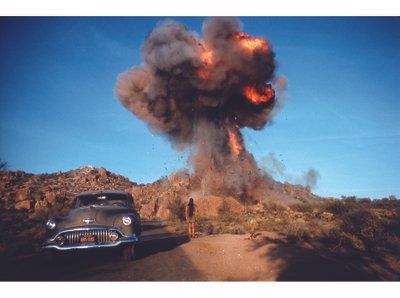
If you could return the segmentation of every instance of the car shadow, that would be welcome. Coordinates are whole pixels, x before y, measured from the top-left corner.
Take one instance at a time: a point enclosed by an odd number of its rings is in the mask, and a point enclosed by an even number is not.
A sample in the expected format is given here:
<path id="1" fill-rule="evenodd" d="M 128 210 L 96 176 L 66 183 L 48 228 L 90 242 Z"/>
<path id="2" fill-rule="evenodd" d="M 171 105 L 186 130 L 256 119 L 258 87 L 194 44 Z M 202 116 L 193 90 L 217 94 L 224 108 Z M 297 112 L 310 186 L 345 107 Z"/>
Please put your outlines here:
<path id="1" fill-rule="evenodd" d="M 157 221 L 147 220 L 146 221 L 142 221 L 142 231 L 145 232 L 151 231 L 153 230 L 157 230 L 161 228 L 165 228 L 167 225 L 161 221 Z"/>
<path id="2" fill-rule="evenodd" d="M 163 252 L 171 250 L 181 245 L 190 241 L 188 235 L 176 235 L 166 234 L 164 238 L 145 241 L 139 242 L 137 246 L 137 259 L 142 259 L 160 252 Z"/>

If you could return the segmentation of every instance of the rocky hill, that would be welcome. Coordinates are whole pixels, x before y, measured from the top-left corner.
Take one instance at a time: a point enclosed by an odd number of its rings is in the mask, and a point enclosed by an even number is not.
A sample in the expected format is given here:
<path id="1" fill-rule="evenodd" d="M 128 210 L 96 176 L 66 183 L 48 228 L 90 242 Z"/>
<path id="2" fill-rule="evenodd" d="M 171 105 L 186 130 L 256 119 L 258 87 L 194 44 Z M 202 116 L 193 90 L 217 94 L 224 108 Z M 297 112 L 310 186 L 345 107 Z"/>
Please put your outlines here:
<path id="1" fill-rule="evenodd" d="M 343 200 L 331 199 L 322 199 L 315 195 L 306 187 L 268 180 L 263 196 L 248 193 L 237 195 L 210 194 L 200 188 L 197 179 L 186 171 L 178 172 L 149 184 L 139 184 L 132 182 L 127 178 L 110 172 L 105 169 L 87 166 L 66 172 L 59 172 L 51 174 L 31 174 L 20 171 L 0 171 L 0 260 L 10 255 L 22 255 L 40 251 L 40 246 L 45 236 L 45 222 L 50 216 L 66 214 L 75 195 L 83 191 L 112 189 L 126 191 L 134 196 L 136 205 L 143 219 L 170 219 L 170 226 L 178 233 L 186 233 L 185 223 L 175 219 L 181 216 L 182 208 L 190 196 L 194 198 L 199 210 L 198 228 L 201 233 L 208 234 L 230 233 L 239 234 L 249 233 L 256 236 L 256 230 L 262 230 L 281 233 L 291 241 L 302 241 L 309 238 L 333 249 L 347 247 L 365 250 L 378 245 L 399 251 L 400 239 L 399 220 L 400 208 L 397 198 L 377 200 L 348 198 Z"/>
<path id="2" fill-rule="evenodd" d="M 196 181 L 188 172 L 182 171 L 160 179 L 150 184 L 139 184 L 132 182 L 127 178 L 110 172 L 103 168 L 96 168 L 90 165 L 66 172 L 58 172 L 50 174 L 31 174 L 20 171 L 8 171 L 0 172 L 0 208 L 4 209 L 25 210 L 36 212 L 46 210 L 47 215 L 65 214 L 76 194 L 84 191 L 109 189 L 127 191 L 133 195 L 137 206 L 143 218 L 151 218 L 156 217 L 166 219 L 169 215 L 169 204 L 177 200 L 186 201 L 189 197 L 193 197 L 205 216 L 215 216 L 223 203 L 227 203 L 232 209 L 241 212 L 248 204 L 253 205 L 272 202 L 284 205 L 291 204 L 316 202 L 320 199 L 307 188 L 299 185 L 284 184 L 274 181 L 270 186 L 264 202 L 255 202 L 240 198 L 218 196 L 207 194 L 196 188 Z"/>
<path id="3" fill-rule="evenodd" d="M 46 208 L 63 213 L 69 206 L 75 195 L 80 192 L 91 190 L 116 189 L 130 192 L 132 188 L 135 184 L 125 177 L 111 173 L 103 168 L 96 168 L 91 166 L 87 166 L 66 172 L 59 172 L 51 174 L 31 174 L 20 171 L 5 171 L 0 173 L 0 203 L 2 208 L 9 209 L 16 209 L 37 210 L 42 208 Z"/>
<path id="4" fill-rule="evenodd" d="M 46 174 L 32 174 L 21 171 L 0 171 L 0 255 L 15 254 L 23 254 L 38 250 L 45 236 L 45 223 L 51 216 L 66 215 L 75 195 L 81 192 L 91 190 L 104 190 L 109 189 L 126 191 L 132 194 L 142 219 L 173 219 L 182 218 L 182 210 L 189 197 L 194 198 L 199 210 L 199 216 L 204 219 L 208 218 L 212 219 L 219 216 L 221 209 L 238 214 L 244 214 L 244 211 L 264 210 L 270 202 L 286 206 L 290 204 L 311 202 L 316 202 L 320 199 L 311 193 L 309 189 L 298 185 L 283 184 L 271 180 L 268 185 L 265 200 L 261 202 L 253 200 L 250 194 L 246 197 L 242 195 L 234 197 L 221 194 L 211 194 L 201 190 L 197 179 L 185 171 L 178 172 L 149 184 L 138 184 L 131 181 L 127 178 L 110 172 L 103 168 L 98 168 L 91 166 L 85 166 L 71 171 Z"/>

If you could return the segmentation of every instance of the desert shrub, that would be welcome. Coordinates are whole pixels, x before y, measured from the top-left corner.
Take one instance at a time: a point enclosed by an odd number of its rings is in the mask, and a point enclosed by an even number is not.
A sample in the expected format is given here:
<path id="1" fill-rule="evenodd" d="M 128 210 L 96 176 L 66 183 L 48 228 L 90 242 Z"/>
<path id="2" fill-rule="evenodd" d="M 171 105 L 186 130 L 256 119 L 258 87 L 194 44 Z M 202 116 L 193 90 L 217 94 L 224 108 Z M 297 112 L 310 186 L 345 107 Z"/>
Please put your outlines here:
<path id="1" fill-rule="evenodd" d="M 397 200 L 392 200 L 386 199 L 373 201 L 368 198 L 343 197 L 342 200 L 330 201 L 323 204 L 323 209 L 334 214 L 336 218 L 340 221 L 339 230 L 332 230 L 329 234 L 325 235 L 320 239 L 324 242 L 332 244 L 339 240 L 340 246 L 352 247 L 358 249 L 366 250 L 374 249 L 379 247 L 384 248 L 399 249 L 400 229 L 400 223 L 397 219 L 398 209 L 396 208 Z M 378 212 L 377 209 L 385 209 L 389 212 Z"/>
<path id="2" fill-rule="evenodd" d="M 245 234 L 246 230 L 243 224 L 241 223 L 236 223 L 234 222 L 230 223 L 215 221 L 217 222 L 213 222 L 212 227 L 212 233 L 215 234 L 225 234 L 223 233 L 230 234 Z"/>
<path id="3" fill-rule="evenodd" d="M 186 234 L 188 231 L 188 227 L 186 223 L 186 222 L 178 220 L 173 220 L 175 221 L 170 221 L 169 224 L 174 229 L 173 233 L 181 235 L 182 234 Z"/>
<path id="4" fill-rule="evenodd" d="M 396 217 L 389 219 L 381 219 L 382 232 L 379 235 L 379 240 L 382 246 L 387 247 L 385 248 L 391 249 L 398 252 L 400 251 L 400 218 L 396 216 Z"/>
<path id="5" fill-rule="evenodd" d="M 302 219 L 296 219 L 282 213 L 281 216 L 267 216 L 258 221 L 257 222 L 257 227 L 261 230 L 276 232 L 287 237 L 288 243 L 294 244 L 303 241 L 308 241 L 311 237 L 311 230 L 310 223 Z"/>
<path id="6" fill-rule="evenodd" d="M 344 237 L 343 230 L 339 227 L 336 227 L 323 231 L 322 235 L 317 239 L 321 242 L 321 243 L 326 245 L 329 247 L 333 248 L 337 248 L 343 245 Z"/>
<path id="7" fill-rule="evenodd" d="M 322 205 L 322 210 L 328 212 L 332 213 L 336 215 L 340 215 L 344 214 L 350 210 L 351 208 L 351 206 L 347 205 L 345 202 L 337 200 L 338 201 L 331 201 L 327 202 Z"/>
<path id="8" fill-rule="evenodd" d="M 281 213 L 287 209 L 283 206 L 279 204 L 272 202 L 266 202 L 268 203 L 264 203 L 264 210 L 266 214 L 274 214 Z"/>
<path id="9" fill-rule="evenodd" d="M 43 234 L 44 226 L 42 222 L 36 223 L 31 220 L 27 220 L 30 212 L 23 210 L 11 210 L 0 210 L 3 216 L 0 222 L 0 253 L 3 255 L 16 255 L 35 252 L 39 250 L 40 244 L 44 237 L 44 232 Z"/>
<path id="10" fill-rule="evenodd" d="M 259 222 L 256 218 L 252 218 L 250 219 L 245 221 L 244 226 L 246 230 L 248 233 L 253 234 L 258 230 L 259 230 L 260 226 L 260 220 Z"/>
<path id="11" fill-rule="evenodd" d="M 218 210 L 218 220 L 213 227 L 213 233 L 218 233 L 241 234 L 245 234 L 247 229 L 245 225 L 248 219 L 243 216 L 231 211 L 225 200 L 222 205 Z"/>
<path id="12" fill-rule="evenodd" d="M 236 222 L 238 219 L 239 218 L 237 214 L 231 211 L 230 207 L 229 206 L 226 202 L 225 200 L 224 200 L 221 206 L 218 210 L 218 219 L 224 222 Z"/>
<path id="13" fill-rule="evenodd" d="M 345 203 L 351 204 L 352 203 L 356 203 L 357 201 L 357 197 L 355 196 L 341 196 L 341 201 Z"/>
<path id="14" fill-rule="evenodd" d="M 386 234 L 384 228 L 384 220 L 381 219 L 369 209 L 365 208 L 359 208 L 348 212 L 341 217 L 343 223 L 342 223 L 341 227 L 343 231 L 353 235 L 359 238 L 367 249 L 372 248 L 372 246 L 380 245 L 384 244 L 383 241 L 386 241 L 384 235 Z"/>
<path id="15" fill-rule="evenodd" d="M 289 219 L 288 219 L 285 224 L 282 228 L 283 228 L 282 232 L 286 235 L 288 242 L 293 244 L 306 240 L 308 240 L 310 237 L 309 231 L 306 225 L 297 221 Z"/>
<path id="16" fill-rule="evenodd" d="M 290 206 L 290 209 L 297 212 L 301 212 L 305 213 L 309 212 L 313 212 L 315 206 L 310 204 L 294 204 Z"/>
<path id="17" fill-rule="evenodd" d="M 1 158 L 0 160 L 0 171 L 6 171 L 8 166 L 7 162 L 5 162 L 1 161 Z"/>
<path id="18" fill-rule="evenodd" d="M 386 237 L 385 246 L 385 247 L 392 250 L 397 252 L 397 254 L 400 250 L 400 235 L 396 235 L 390 234 Z"/>
<path id="19" fill-rule="evenodd" d="M 196 229 L 200 232 L 207 235 L 215 234 L 215 229 L 213 224 L 211 220 L 204 218 L 199 218 L 196 223 Z"/>
<path id="20" fill-rule="evenodd" d="M 228 227 L 227 229 L 227 233 L 234 234 L 246 234 L 246 228 L 242 225 L 238 224 L 234 224 L 234 225 Z"/>
<path id="21" fill-rule="evenodd" d="M 212 223 L 207 221 L 208 222 L 199 223 L 198 226 L 198 230 L 203 233 L 207 235 L 215 234 L 215 229 L 213 224 Z"/>
<path id="22" fill-rule="evenodd" d="M 54 212 L 52 212 L 52 210 L 46 207 L 42 207 L 37 209 L 31 214 L 30 219 L 34 221 L 39 222 L 45 223 L 48 219 L 54 216 Z"/>
<path id="23" fill-rule="evenodd" d="M 169 217 L 168 219 L 173 221 L 176 220 L 183 221 L 185 218 L 185 213 L 184 215 L 185 209 L 185 205 L 179 197 L 176 197 L 168 201 L 167 208 L 170 212 L 169 213 Z"/>
<path id="24" fill-rule="evenodd" d="M 368 207 L 372 204 L 372 200 L 369 198 L 360 198 L 359 200 L 358 198 L 358 203 L 359 203 L 367 207 Z"/>
<path id="25" fill-rule="evenodd" d="M 390 196 L 390 198 L 376 199 L 372 201 L 372 206 L 376 208 L 387 209 L 393 209 L 400 210 L 400 200 L 398 199 L 394 196 Z"/>

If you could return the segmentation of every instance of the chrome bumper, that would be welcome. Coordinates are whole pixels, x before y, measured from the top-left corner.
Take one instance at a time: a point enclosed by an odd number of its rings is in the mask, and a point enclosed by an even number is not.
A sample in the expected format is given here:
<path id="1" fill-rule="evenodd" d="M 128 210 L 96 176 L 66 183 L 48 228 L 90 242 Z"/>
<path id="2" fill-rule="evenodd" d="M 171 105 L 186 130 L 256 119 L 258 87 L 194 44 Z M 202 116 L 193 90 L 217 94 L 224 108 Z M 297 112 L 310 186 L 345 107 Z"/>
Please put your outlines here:
<path id="1" fill-rule="evenodd" d="M 42 249 L 70 250 L 82 249 L 101 248 L 107 248 L 116 247 L 122 245 L 128 245 L 140 241 L 136 234 L 125 235 L 120 229 L 112 227 L 96 226 L 89 226 L 87 227 L 81 227 L 63 230 L 58 233 L 53 237 L 45 241 L 42 245 Z M 112 241 L 91 243 L 76 243 L 70 244 L 71 243 L 61 244 L 56 241 L 56 238 L 61 235 L 73 233 L 84 233 L 88 234 L 106 230 L 117 231 L 121 236 L 116 241 Z"/>

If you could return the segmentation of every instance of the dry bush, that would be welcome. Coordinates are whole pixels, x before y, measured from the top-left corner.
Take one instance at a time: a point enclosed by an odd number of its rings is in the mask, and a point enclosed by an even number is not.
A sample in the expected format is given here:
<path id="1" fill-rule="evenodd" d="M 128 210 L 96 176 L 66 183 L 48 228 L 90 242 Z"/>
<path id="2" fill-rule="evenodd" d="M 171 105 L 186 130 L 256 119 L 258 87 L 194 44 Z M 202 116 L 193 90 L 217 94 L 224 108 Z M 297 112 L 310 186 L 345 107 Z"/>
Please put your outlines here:
<path id="1" fill-rule="evenodd" d="M 291 219 L 288 219 L 287 222 L 284 227 L 283 231 L 286 235 L 289 243 L 295 243 L 309 240 L 310 238 L 310 231 L 309 227 L 307 223 Z"/>
<path id="2" fill-rule="evenodd" d="M 396 250 L 400 250 L 400 221 L 397 216 L 400 204 L 398 200 L 378 200 L 372 201 L 368 198 L 358 199 L 354 197 L 343 197 L 343 200 L 330 201 L 323 204 L 323 209 L 334 214 L 338 222 L 338 229 L 334 229 L 329 233 L 320 238 L 322 242 L 333 244 L 335 242 L 339 242 L 340 246 L 366 250 L 385 248 Z"/>
<path id="3" fill-rule="evenodd" d="M 346 232 L 353 234 L 357 236 L 367 238 L 365 239 L 375 240 L 376 236 L 383 232 L 383 222 L 369 209 L 364 208 L 360 206 L 360 208 L 352 210 L 342 215 L 341 219 L 343 223 L 341 227 Z"/>
<path id="4" fill-rule="evenodd" d="M 168 219 L 172 221 L 181 221 L 185 220 L 185 205 L 179 197 L 176 197 L 168 201 L 167 208 L 170 212 L 169 213 L 169 217 Z"/>
<path id="5" fill-rule="evenodd" d="M 335 249 L 343 245 L 344 235 L 343 230 L 339 227 L 335 227 L 322 231 L 322 233 L 319 237 L 318 240 L 323 244 L 334 249 Z"/>
<path id="6" fill-rule="evenodd" d="M 186 222 L 179 220 L 171 220 L 173 221 L 168 221 L 168 225 L 173 228 L 171 232 L 179 235 L 186 234 L 187 234 L 188 230 L 188 227 Z"/>
<path id="7" fill-rule="evenodd" d="M 247 230 L 245 225 L 246 221 L 243 214 L 238 214 L 231 211 L 229 207 L 224 203 L 218 211 L 218 216 L 217 220 L 213 222 L 213 232 L 216 234 L 226 233 L 233 234 L 245 234 Z"/>
<path id="8" fill-rule="evenodd" d="M 42 222 L 43 224 L 50 218 L 54 216 L 54 212 L 52 212 L 52 210 L 46 207 L 42 207 L 35 210 L 30 216 L 30 220 L 38 222 Z"/>
<path id="9" fill-rule="evenodd" d="M 224 200 L 221 206 L 221 207 L 218 208 L 218 219 L 224 222 L 231 222 L 236 220 L 237 216 L 237 214 L 234 214 L 231 210 L 229 206 L 225 200 Z"/>
<path id="10" fill-rule="evenodd" d="M 391 250 L 399 252 L 400 250 L 400 236 L 398 233 L 397 235 L 393 234 L 389 234 L 386 238 L 385 245 L 385 247 Z"/>
<path id="11" fill-rule="evenodd" d="M 307 204 L 294 204 L 290 206 L 290 209 L 297 212 L 309 213 L 313 212 L 316 207 L 315 205 Z"/>
<path id="12" fill-rule="evenodd" d="M 0 254 L 4 256 L 23 254 L 39 251 L 41 242 L 43 241 L 45 235 L 44 230 L 44 225 L 40 222 L 36 222 L 28 219 L 29 217 L 29 212 L 25 210 L 0 210 L 3 219 L 0 222 Z"/>
<path id="13" fill-rule="evenodd" d="M 371 202 L 373 203 L 371 203 L 374 208 L 389 209 L 400 211 L 400 200 L 398 199 L 394 196 L 391 196 L 388 198 L 378 199 Z"/>
<path id="14" fill-rule="evenodd" d="M 207 235 L 216 234 L 215 228 L 213 224 L 210 220 L 204 218 L 200 218 L 196 223 L 196 229 L 200 232 Z"/>
<path id="15" fill-rule="evenodd" d="M 324 211 L 329 212 L 335 215 L 339 215 L 339 216 L 347 212 L 351 209 L 351 206 L 342 201 L 337 200 L 332 202 L 333 201 L 324 202 L 321 206 L 321 210 Z"/>
<path id="16" fill-rule="evenodd" d="M 282 205 L 278 204 L 274 202 L 269 202 L 262 204 L 264 205 L 264 209 L 266 213 L 280 213 L 288 209 L 287 208 Z"/>

